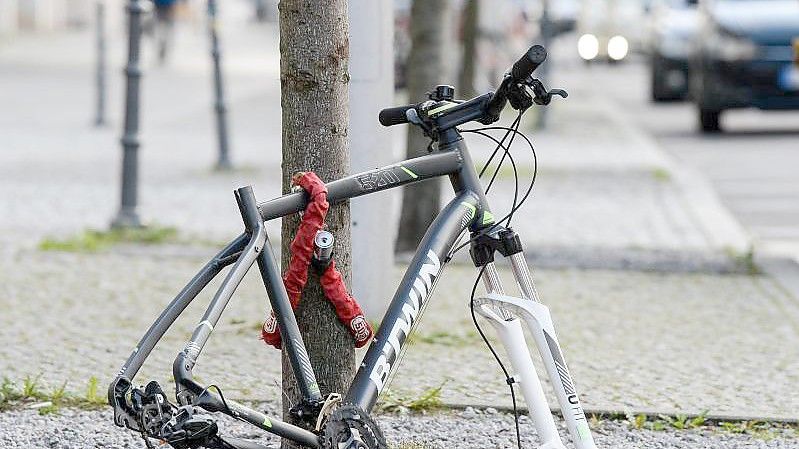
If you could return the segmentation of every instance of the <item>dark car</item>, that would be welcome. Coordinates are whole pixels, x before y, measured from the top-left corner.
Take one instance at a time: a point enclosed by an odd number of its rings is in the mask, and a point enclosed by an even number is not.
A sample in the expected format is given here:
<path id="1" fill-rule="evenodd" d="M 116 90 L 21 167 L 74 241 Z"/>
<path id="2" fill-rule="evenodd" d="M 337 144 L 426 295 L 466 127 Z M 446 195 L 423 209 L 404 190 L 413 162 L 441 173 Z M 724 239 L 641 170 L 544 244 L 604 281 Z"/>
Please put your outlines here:
<path id="1" fill-rule="evenodd" d="M 650 53 L 651 97 L 654 102 L 684 99 L 689 93 L 689 58 L 698 28 L 697 0 L 655 0 L 651 5 Z"/>
<path id="2" fill-rule="evenodd" d="M 720 118 L 722 111 L 733 108 L 755 107 L 765 110 L 799 109 L 799 0 L 702 0 L 700 4 L 701 24 L 694 54 L 691 63 L 691 95 L 696 104 L 701 128 L 705 132 L 720 131 Z"/>

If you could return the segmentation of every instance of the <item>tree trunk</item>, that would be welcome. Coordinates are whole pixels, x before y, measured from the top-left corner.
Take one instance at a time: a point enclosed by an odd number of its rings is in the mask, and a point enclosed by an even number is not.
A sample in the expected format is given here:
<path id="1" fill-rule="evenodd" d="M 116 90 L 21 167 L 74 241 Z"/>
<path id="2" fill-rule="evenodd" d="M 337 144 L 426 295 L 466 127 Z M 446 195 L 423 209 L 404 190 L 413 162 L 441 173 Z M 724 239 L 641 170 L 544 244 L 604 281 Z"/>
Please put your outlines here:
<path id="1" fill-rule="evenodd" d="M 412 4 L 410 30 L 412 44 L 407 66 L 407 80 L 409 103 L 415 103 L 426 100 L 426 93 L 431 90 L 438 84 L 444 84 L 446 58 L 444 54 L 446 25 L 444 26 L 448 4 L 448 0 L 414 0 Z M 426 230 L 440 209 L 440 181 L 436 179 L 404 186 L 401 216 L 395 249 L 397 253 L 415 251 Z M 408 158 L 421 156 L 427 153 L 427 146 L 430 141 L 417 126 L 408 126 L 408 134 L 406 154 Z"/>
<path id="2" fill-rule="evenodd" d="M 326 182 L 348 175 L 349 155 L 347 147 L 348 120 L 348 64 L 349 54 L 347 0 L 330 0 L 321 5 L 315 0 L 281 0 L 279 4 L 281 71 L 282 139 L 282 183 L 284 192 L 289 192 L 291 176 L 298 171 L 314 171 Z M 355 373 L 354 343 L 350 334 L 338 320 L 331 306 L 324 297 L 317 273 L 312 269 L 296 315 L 323 397 L 332 392 L 345 392 Z M 351 248 L 349 203 L 340 203 L 330 208 L 326 221 L 328 230 L 337 238 L 334 257 L 347 285 L 351 284 Z M 285 352 L 283 358 L 284 420 L 300 425 L 288 415 L 288 409 L 302 399 Z M 284 217 L 282 228 L 282 263 L 284 270 L 288 267 L 290 243 L 297 229 L 299 216 Z M 302 447 L 284 440 L 282 448 Z"/>
<path id="3" fill-rule="evenodd" d="M 463 46 L 463 50 L 461 64 L 461 70 L 459 74 L 457 96 L 460 98 L 468 99 L 475 96 L 475 89 L 474 84 L 476 68 L 476 62 L 477 41 L 479 33 L 479 8 L 480 0 L 466 0 L 464 7 L 461 31 Z"/>

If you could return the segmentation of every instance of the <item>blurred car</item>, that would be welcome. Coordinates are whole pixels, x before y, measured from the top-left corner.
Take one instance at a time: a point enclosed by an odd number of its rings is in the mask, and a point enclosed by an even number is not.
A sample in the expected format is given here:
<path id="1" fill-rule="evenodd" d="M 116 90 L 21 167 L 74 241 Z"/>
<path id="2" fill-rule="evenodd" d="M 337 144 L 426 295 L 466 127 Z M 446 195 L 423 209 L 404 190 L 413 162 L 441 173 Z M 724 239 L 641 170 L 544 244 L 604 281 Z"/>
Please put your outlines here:
<path id="1" fill-rule="evenodd" d="M 701 0 L 700 5 L 700 29 L 695 50 L 691 58 L 691 95 L 696 104 L 701 131 L 714 132 L 720 130 L 720 117 L 723 111 L 733 108 L 754 107 L 766 110 L 799 109 L 799 0 Z"/>
<path id="2" fill-rule="evenodd" d="M 689 58 L 691 51 L 691 47 L 698 31 L 698 15 L 697 8 L 698 0 L 655 0 L 652 5 L 650 14 L 651 24 L 649 44 L 650 53 L 651 95 L 653 101 L 663 101 L 678 100 L 687 97 L 689 90 Z"/>
<path id="3" fill-rule="evenodd" d="M 645 0 L 583 0 L 578 18 L 576 27 L 579 35 L 577 46 L 579 56 L 587 62 L 602 60 L 610 62 L 617 62 L 626 58 L 631 51 L 640 50 L 644 47 L 646 15 L 649 1 Z"/>

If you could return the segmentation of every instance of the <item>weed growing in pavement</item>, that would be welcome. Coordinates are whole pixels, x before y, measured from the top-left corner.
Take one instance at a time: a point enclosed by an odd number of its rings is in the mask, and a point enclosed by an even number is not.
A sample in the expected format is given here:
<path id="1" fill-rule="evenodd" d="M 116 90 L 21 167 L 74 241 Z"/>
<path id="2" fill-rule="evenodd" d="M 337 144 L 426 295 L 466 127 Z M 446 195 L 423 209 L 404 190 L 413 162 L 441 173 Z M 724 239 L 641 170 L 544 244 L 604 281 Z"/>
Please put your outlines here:
<path id="1" fill-rule="evenodd" d="M 47 237 L 39 243 L 39 249 L 43 251 L 86 252 L 95 252 L 103 250 L 117 244 L 126 243 L 149 244 L 159 244 L 175 242 L 177 237 L 177 228 L 153 225 L 139 228 L 122 228 L 103 231 L 88 229 L 74 236 L 61 240 Z"/>
<path id="2" fill-rule="evenodd" d="M 770 440 L 780 436 L 785 436 L 792 427 L 793 431 L 795 437 L 799 437 L 799 425 L 780 424 L 754 420 L 749 421 L 729 422 L 720 422 L 719 427 L 724 431 L 737 434 L 745 434 L 763 440 Z"/>
<path id="3" fill-rule="evenodd" d="M 653 178 L 658 181 L 663 182 L 668 182 L 671 178 L 671 173 L 667 169 L 663 168 L 654 168 L 651 173 Z"/>
<path id="4" fill-rule="evenodd" d="M 708 419 L 706 411 L 698 415 L 691 417 L 684 414 L 669 415 L 661 414 L 656 417 L 639 414 L 635 415 L 631 413 L 624 414 L 624 418 L 630 427 L 639 430 L 649 430 L 656 431 L 675 430 L 679 431 L 697 429 L 702 429 L 740 434 L 746 434 L 759 439 L 766 440 L 782 437 L 790 436 L 793 430 L 793 437 L 799 438 L 799 425 L 760 421 L 716 421 Z M 611 415 L 610 419 L 619 419 L 621 415 Z"/>
<path id="5" fill-rule="evenodd" d="M 736 267 L 740 269 L 747 274 L 754 276 L 759 275 L 763 273 L 762 269 L 755 263 L 754 249 L 750 248 L 745 253 L 741 253 L 731 248 L 725 248 L 725 251 L 730 259 L 732 260 Z"/>
<path id="6" fill-rule="evenodd" d="M 446 381 L 437 387 L 431 388 L 425 391 L 420 396 L 415 397 L 400 395 L 390 390 L 386 391 L 379 406 L 380 411 L 387 412 L 403 411 L 426 412 L 441 409 L 443 406 L 441 395 L 443 387 L 446 383 Z"/>
<path id="7" fill-rule="evenodd" d="M 653 419 L 645 414 L 640 414 L 634 415 L 628 412 L 625 416 L 626 420 L 631 427 L 639 430 L 644 429 L 658 431 L 662 431 L 671 428 L 677 430 L 685 430 L 698 428 L 706 424 L 707 420 L 707 410 L 693 417 L 683 414 L 670 415 L 660 414 L 657 418 Z"/>
<path id="8" fill-rule="evenodd" d="M 41 374 L 34 377 L 28 376 L 23 380 L 22 398 L 39 399 L 44 398 L 44 394 L 39 390 L 39 383 L 41 378 Z"/>
<path id="9" fill-rule="evenodd" d="M 89 380 L 87 387 L 85 401 L 90 404 L 103 405 L 107 402 L 102 396 L 103 395 L 98 395 L 98 388 L 99 382 L 96 376 L 92 376 Z"/>
<path id="10" fill-rule="evenodd" d="M 43 390 L 40 382 L 41 375 L 33 377 L 29 376 L 22 380 L 21 386 L 5 376 L 0 384 L 0 411 L 22 408 L 33 408 L 42 416 L 59 412 L 62 407 L 70 407 L 93 410 L 106 405 L 106 401 L 102 395 L 98 394 L 99 382 L 97 378 L 93 377 L 89 380 L 85 397 L 71 395 L 66 391 L 67 385 L 66 381 L 59 386 L 49 391 Z"/>

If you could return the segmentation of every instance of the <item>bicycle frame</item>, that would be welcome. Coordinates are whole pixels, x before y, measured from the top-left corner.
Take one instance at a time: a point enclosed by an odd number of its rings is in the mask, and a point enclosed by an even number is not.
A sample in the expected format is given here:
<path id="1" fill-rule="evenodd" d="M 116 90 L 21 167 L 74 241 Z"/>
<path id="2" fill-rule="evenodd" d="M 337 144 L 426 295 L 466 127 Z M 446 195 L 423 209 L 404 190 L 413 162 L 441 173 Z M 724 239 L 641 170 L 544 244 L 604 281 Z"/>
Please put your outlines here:
<path id="1" fill-rule="evenodd" d="M 224 401 L 219 396 L 193 380 L 192 369 L 239 283 L 253 264 L 257 263 L 282 336 L 282 340 L 304 400 L 314 402 L 323 400 L 265 229 L 264 222 L 303 211 L 308 201 L 305 192 L 295 192 L 258 204 L 250 186 L 236 189 L 235 193 L 246 231 L 220 251 L 183 289 L 166 308 L 141 339 L 109 388 L 109 402 L 115 409 L 115 424 L 136 429 L 137 422 L 130 422 L 129 415 L 118 412 L 131 388 L 131 382 L 156 344 L 188 305 L 224 267 L 233 264 L 189 340 L 172 365 L 176 383 L 178 403 L 195 405 L 212 412 L 221 412 L 250 423 L 263 430 L 312 447 L 319 447 L 319 438 L 315 433 L 271 417 L 230 400 Z M 484 192 L 465 144 L 457 130 L 452 128 L 440 135 L 438 150 L 430 154 L 327 183 L 328 201 L 332 204 L 360 196 L 440 176 L 448 176 L 457 196 L 445 206 L 427 231 L 398 287 L 378 330 L 343 401 L 358 405 L 367 411 L 371 410 L 397 365 L 408 336 L 418 322 L 455 243 L 466 230 L 476 232 L 493 223 Z M 536 377 L 523 382 L 539 382 L 527 352 L 527 362 L 522 361 L 526 375 Z M 549 406 L 529 403 L 532 399 L 525 394 L 529 407 L 540 410 Z M 582 411 L 574 393 L 571 405 L 576 405 L 581 417 Z M 594 447 L 579 445 L 580 449 Z M 533 282 L 529 279 L 519 285 Z M 519 329 L 518 337 L 524 338 Z"/>

